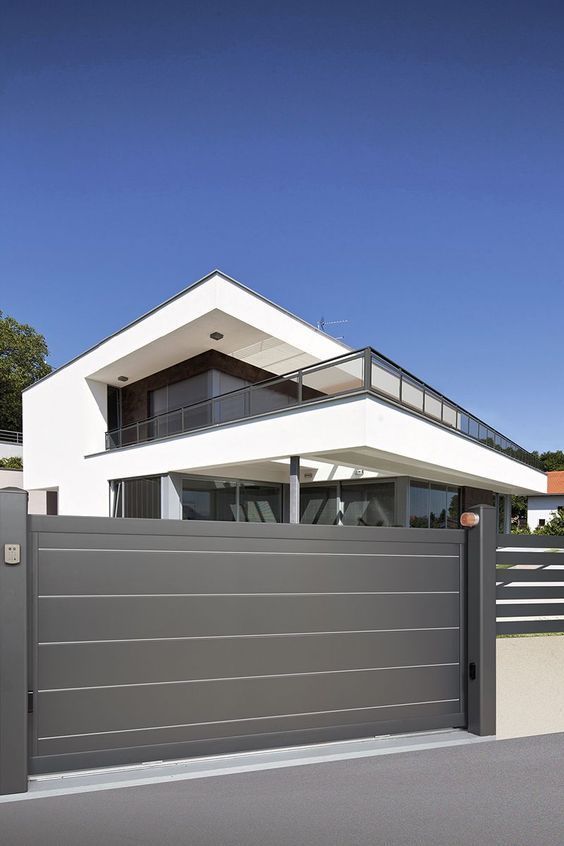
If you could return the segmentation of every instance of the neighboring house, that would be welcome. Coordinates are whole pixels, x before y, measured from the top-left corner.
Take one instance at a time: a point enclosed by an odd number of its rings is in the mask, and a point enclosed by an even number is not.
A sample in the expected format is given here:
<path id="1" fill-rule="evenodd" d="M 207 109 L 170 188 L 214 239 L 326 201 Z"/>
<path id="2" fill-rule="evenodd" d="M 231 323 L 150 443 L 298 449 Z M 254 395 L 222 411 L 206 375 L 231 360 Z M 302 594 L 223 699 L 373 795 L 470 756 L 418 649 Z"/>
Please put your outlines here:
<path id="1" fill-rule="evenodd" d="M 57 514 L 57 491 L 34 490 L 29 493 L 28 510 L 30 514 Z M 22 458 L 23 454 L 23 442 L 22 433 L 3 430 L 0 430 L 0 458 L 11 458 L 15 457 Z M 23 488 L 23 470 L 0 467 L 0 488 L 12 487 Z"/>
<path id="2" fill-rule="evenodd" d="M 456 527 L 460 510 L 480 502 L 496 503 L 512 494 L 545 494 L 547 481 L 534 456 L 371 348 L 356 351 L 216 270 L 24 391 L 24 480 L 26 488 L 58 491 L 60 514 L 253 521 Z"/>
<path id="3" fill-rule="evenodd" d="M 0 459 L 5 458 L 23 458 L 23 444 L 22 433 L 13 431 L 4 430 L 0 430 Z"/>
<path id="4" fill-rule="evenodd" d="M 564 471 L 552 471 L 547 473 L 548 481 L 548 485 L 547 494 L 540 496 L 529 496 L 527 508 L 527 522 L 531 530 L 544 526 L 558 511 L 564 511 Z"/>

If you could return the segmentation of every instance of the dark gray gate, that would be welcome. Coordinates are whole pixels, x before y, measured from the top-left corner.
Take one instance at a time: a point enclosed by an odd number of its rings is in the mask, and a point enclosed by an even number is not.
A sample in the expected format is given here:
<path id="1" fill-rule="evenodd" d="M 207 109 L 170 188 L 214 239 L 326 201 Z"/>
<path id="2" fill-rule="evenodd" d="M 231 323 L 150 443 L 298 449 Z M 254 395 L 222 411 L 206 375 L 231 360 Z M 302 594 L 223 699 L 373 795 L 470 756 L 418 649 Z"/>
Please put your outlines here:
<path id="1" fill-rule="evenodd" d="M 42 772 L 373 735 L 384 733 L 465 725 L 465 533 L 461 530 L 384 529 L 51 517 L 29 518 L 33 609 L 29 667 L 33 706 L 30 741 L 31 771 Z"/>

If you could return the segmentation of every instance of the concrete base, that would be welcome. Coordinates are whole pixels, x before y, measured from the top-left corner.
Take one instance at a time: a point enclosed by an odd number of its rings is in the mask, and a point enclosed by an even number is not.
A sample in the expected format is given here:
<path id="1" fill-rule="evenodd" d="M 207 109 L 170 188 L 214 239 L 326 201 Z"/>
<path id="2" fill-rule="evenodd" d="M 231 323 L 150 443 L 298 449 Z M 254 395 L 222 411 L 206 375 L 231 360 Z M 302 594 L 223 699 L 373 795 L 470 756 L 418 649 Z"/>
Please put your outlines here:
<path id="1" fill-rule="evenodd" d="M 522 737 L 564 731 L 564 636 L 531 636 L 531 637 L 497 638 L 497 738 Z"/>
<path id="2" fill-rule="evenodd" d="M 300 766 L 392 754 L 466 745 L 487 741 L 496 738 L 480 738 L 463 730 L 454 729 L 383 737 L 253 752 L 119 767 L 31 777 L 28 793 L 0 797 L 0 803 L 10 802 L 64 795 L 211 777 L 231 774 Z"/>

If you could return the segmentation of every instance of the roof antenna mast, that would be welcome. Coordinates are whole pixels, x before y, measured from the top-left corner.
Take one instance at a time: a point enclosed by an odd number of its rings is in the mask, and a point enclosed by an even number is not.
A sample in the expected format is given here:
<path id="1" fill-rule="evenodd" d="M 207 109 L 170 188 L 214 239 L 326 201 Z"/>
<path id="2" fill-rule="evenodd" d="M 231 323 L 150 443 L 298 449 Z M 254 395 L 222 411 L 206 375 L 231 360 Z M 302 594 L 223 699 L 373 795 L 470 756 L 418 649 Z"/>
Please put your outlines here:
<path id="1" fill-rule="evenodd" d="M 327 326 L 337 325 L 350 323 L 348 319 L 334 320 L 330 321 L 326 321 L 323 315 L 317 322 L 317 329 L 327 334 L 330 334 L 326 329 Z M 343 340 L 344 336 L 341 335 L 336 337 L 334 336 L 336 340 Z"/>

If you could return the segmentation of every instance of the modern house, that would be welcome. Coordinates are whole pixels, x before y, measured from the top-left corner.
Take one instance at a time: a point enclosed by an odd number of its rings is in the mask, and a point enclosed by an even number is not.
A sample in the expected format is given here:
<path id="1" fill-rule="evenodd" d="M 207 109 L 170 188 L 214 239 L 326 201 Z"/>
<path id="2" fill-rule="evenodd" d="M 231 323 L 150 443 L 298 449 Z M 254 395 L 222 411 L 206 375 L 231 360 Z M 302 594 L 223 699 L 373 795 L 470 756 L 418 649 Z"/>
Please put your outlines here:
<path id="1" fill-rule="evenodd" d="M 380 526 L 457 527 L 459 511 L 478 503 L 502 502 L 512 494 L 547 494 L 547 481 L 535 457 L 412 374 L 370 348 L 354 350 L 217 270 L 213 272 L 24 391 L 24 487 L 57 491 L 59 514 L 239 521 L 288 522 Z"/>
<path id="2" fill-rule="evenodd" d="M 559 512 L 564 512 L 564 471 L 552 471 L 547 473 L 548 481 L 547 493 L 544 495 L 529 496 L 527 508 L 527 522 L 531 530 L 544 526 L 553 517 Z"/>

